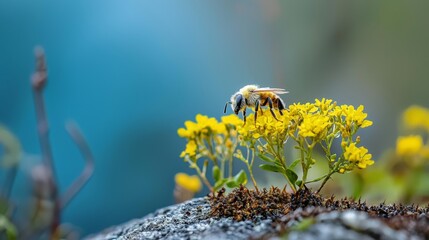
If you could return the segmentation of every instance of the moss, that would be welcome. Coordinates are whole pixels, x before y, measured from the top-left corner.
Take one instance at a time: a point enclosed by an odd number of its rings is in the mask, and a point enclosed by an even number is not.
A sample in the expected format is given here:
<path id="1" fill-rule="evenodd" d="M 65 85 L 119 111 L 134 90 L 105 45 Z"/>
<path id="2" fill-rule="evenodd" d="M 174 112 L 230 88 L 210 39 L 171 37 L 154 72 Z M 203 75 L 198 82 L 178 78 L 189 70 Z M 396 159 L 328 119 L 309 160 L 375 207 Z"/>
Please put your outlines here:
<path id="1" fill-rule="evenodd" d="M 337 199 L 333 196 L 326 198 L 307 189 L 302 189 L 294 193 L 290 193 L 275 187 L 258 191 L 242 187 L 234 189 L 230 194 L 225 194 L 225 189 L 222 189 L 216 193 L 209 196 L 211 207 L 210 215 L 215 218 L 230 217 L 237 221 L 251 220 L 254 221 L 261 219 L 272 218 L 275 223 L 275 227 L 280 233 L 288 231 L 287 227 L 287 223 L 292 220 L 297 220 L 314 217 L 322 213 L 333 211 L 353 210 L 366 212 L 372 217 L 380 219 L 394 229 L 401 229 L 413 233 L 417 233 L 429 240 L 429 205 L 425 207 L 419 207 L 415 205 L 410 205 L 396 204 L 390 205 L 383 203 L 369 207 L 366 202 L 358 201 L 348 198 Z M 301 207 L 303 211 L 294 211 Z"/>

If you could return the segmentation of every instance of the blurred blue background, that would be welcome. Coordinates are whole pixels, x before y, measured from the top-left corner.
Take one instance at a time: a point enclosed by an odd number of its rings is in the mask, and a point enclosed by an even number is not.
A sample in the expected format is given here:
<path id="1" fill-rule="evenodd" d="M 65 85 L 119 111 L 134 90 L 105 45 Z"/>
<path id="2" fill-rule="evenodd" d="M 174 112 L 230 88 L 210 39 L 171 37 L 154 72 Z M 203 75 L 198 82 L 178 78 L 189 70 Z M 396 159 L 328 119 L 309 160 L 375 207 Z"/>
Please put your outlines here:
<path id="1" fill-rule="evenodd" d="M 42 44 L 47 54 L 49 81 L 45 94 L 54 158 L 61 189 L 65 190 L 82 169 L 84 161 L 64 130 L 64 122 L 72 118 L 79 123 L 96 157 L 96 169 L 92 179 L 63 212 L 63 220 L 79 227 L 83 234 L 90 234 L 131 219 L 141 217 L 159 208 L 173 203 L 174 174 L 179 171 L 193 173 L 179 157 L 185 142 L 177 136 L 177 129 L 198 113 L 221 117 L 225 101 L 243 85 L 254 83 L 264 86 L 287 88 L 291 93 L 284 98 L 287 103 L 312 101 L 322 97 L 332 98 L 342 104 L 364 104 L 374 124 L 371 130 L 364 130 L 363 138 L 376 160 L 384 149 L 394 146 L 399 114 L 410 104 L 419 104 L 429 108 L 427 93 L 429 88 L 429 18 L 427 1 L 414 2 L 332 1 L 317 2 L 303 1 L 81 1 L 0 1 L 0 122 L 10 128 L 19 138 L 27 154 L 40 154 L 36 130 L 36 121 L 29 78 L 34 68 L 33 47 Z M 25 180 L 25 158 L 13 193 L 20 199 L 29 189 Z"/>

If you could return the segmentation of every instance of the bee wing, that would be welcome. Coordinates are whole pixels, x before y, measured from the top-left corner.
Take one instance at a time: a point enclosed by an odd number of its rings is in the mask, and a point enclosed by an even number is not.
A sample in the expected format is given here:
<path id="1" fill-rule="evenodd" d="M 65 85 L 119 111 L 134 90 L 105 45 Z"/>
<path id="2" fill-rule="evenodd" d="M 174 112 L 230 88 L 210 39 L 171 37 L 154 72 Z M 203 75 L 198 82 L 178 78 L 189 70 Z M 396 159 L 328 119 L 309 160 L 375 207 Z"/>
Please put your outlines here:
<path id="1" fill-rule="evenodd" d="M 283 94 L 290 93 L 284 89 L 278 88 L 272 88 L 266 87 L 264 88 L 258 88 L 252 91 L 255 92 L 270 92 L 278 94 Z"/>

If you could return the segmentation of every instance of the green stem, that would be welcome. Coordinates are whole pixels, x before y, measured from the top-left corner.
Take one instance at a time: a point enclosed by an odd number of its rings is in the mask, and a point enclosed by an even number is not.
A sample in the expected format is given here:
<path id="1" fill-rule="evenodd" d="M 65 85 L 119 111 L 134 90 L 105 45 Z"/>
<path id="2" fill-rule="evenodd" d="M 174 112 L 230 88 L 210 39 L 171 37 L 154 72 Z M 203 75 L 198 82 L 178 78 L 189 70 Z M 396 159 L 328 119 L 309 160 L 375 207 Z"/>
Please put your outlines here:
<path id="1" fill-rule="evenodd" d="M 312 152 L 314 145 L 313 143 L 312 145 L 310 145 L 307 152 L 306 153 L 306 168 L 304 173 L 303 174 L 303 178 L 302 182 L 305 183 L 306 181 L 309 169 L 312 164 Z"/>
<path id="2" fill-rule="evenodd" d="M 249 173 L 254 186 L 258 194 L 259 192 L 259 190 L 255 179 L 253 173 L 252 168 L 253 170 L 253 165 L 255 157 L 255 152 L 253 148 L 252 151 L 252 159 L 249 165 L 249 162 L 246 162 L 246 164 L 248 168 Z"/>
<path id="3" fill-rule="evenodd" d="M 327 147 L 326 145 L 326 149 L 322 144 L 322 143 L 320 144 L 322 147 L 328 159 L 327 158 L 328 162 L 328 166 L 330 170 L 333 168 L 333 163 L 331 161 L 331 157 L 332 155 L 330 150 L 332 145 L 333 140 L 334 138 L 332 137 L 326 141 Z"/>
<path id="4" fill-rule="evenodd" d="M 233 159 L 232 154 L 229 158 L 229 170 L 228 168 L 229 172 L 229 175 L 228 175 L 230 179 L 232 177 L 233 171 Z"/>
<path id="5" fill-rule="evenodd" d="M 208 149 L 210 154 L 209 156 L 213 161 L 216 166 L 219 166 L 216 155 L 215 150 L 213 147 L 213 136 L 210 136 L 209 140 L 208 138 L 207 140 L 208 146 L 209 144 L 209 149 Z"/>
<path id="6" fill-rule="evenodd" d="M 297 190 L 294 184 L 291 183 L 289 179 L 288 179 L 286 175 L 284 175 L 287 180 L 289 184 L 289 185 L 294 193 L 298 192 L 297 191 Z"/>
<path id="7" fill-rule="evenodd" d="M 224 157 L 221 161 L 220 174 L 220 178 L 223 179 L 224 177 L 225 165 L 225 161 Z"/>
<path id="8" fill-rule="evenodd" d="M 329 175 L 327 174 L 325 175 L 324 175 L 320 177 L 306 182 L 307 183 L 312 183 L 317 182 L 323 179 L 327 176 Z"/>
<path id="9" fill-rule="evenodd" d="M 327 175 L 319 188 L 316 192 L 317 193 L 319 193 L 329 179 L 332 174 L 336 172 L 334 171 L 332 171 L 328 174 Z"/>
<path id="10" fill-rule="evenodd" d="M 301 142 L 299 142 L 300 146 L 301 162 L 303 174 L 301 185 L 301 186 L 298 187 L 300 188 L 301 190 L 304 185 L 307 177 L 307 166 L 305 160 L 305 153 L 303 148 Z"/>
<path id="11" fill-rule="evenodd" d="M 272 142 L 267 139 L 264 139 L 267 141 L 268 145 L 271 149 L 271 150 L 270 154 L 274 156 L 277 161 L 286 169 L 286 167 L 282 158 L 281 154 L 279 154 L 279 152 L 274 149 Z M 278 151 L 278 148 L 277 149 Z"/>
<path id="12" fill-rule="evenodd" d="M 277 152 L 274 148 L 272 142 L 268 139 L 264 138 L 267 142 L 269 147 L 268 152 L 274 157 L 276 161 L 282 165 L 285 170 L 287 169 L 286 163 L 285 162 L 281 156 L 282 155 L 278 152 L 279 150 L 278 145 L 277 148 L 278 151 Z M 283 175 L 286 179 L 289 185 L 295 194 L 296 190 L 297 192 L 296 188 L 289 179 L 285 173 L 282 173 Z"/>
<path id="13" fill-rule="evenodd" d="M 187 159 L 186 161 L 190 164 L 190 167 L 195 169 L 197 173 L 203 182 L 209 189 L 212 192 L 214 192 L 213 186 L 210 183 L 206 177 L 201 171 L 201 170 L 198 165 L 191 161 L 192 160 Z"/>

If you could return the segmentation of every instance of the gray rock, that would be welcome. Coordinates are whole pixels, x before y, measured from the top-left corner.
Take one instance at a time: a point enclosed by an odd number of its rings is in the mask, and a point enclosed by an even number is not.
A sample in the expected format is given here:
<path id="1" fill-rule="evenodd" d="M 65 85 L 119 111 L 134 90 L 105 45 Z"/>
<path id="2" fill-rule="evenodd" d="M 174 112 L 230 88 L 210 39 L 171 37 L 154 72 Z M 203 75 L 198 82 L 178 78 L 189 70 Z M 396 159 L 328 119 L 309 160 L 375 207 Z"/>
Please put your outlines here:
<path id="1" fill-rule="evenodd" d="M 218 219 L 209 218 L 210 205 L 205 198 L 198 198 L 190 201 L 161 209 L 141 219 L 133 220 L 127 223 L 107 229 L 99 234 L 87 237 L 86 239 L 98 240 L 99 239 L 125 239 L 129 240 L 140 239 L 246 239 L 250 237 L 259 237 L 266 233 L 274 232 L 270 219 L 260 221 L 255 223 L 250 221 L 235 222 L 232 218 Z"/>
<path id="2" fill-rule="evenodd" d="M 248 221 L 237 222 L 230 218 L 213 219 L 209 217 L 210 207 L 209 202 L 204 198 L 198 198 L 187 202 L 163 208 L 141 219 L 133 220 L 118 226 L 107 229 L 98 234 L 86 237 L 89 240 L 112 239 L 125 239 L 129 240 L 142 239 L 253 239 L 270 236 L 274 239 L 280 237 L 274 237 L 276 232 L 272 219 L 258 220 L 256 222 Z M 416 236 L 411 236 L 407 232 L 394 230 L 387 226 L 382 221 L 369 217 L 365 212 L 350 211 L 341 212 L 335 211 L 320 214 L 315 217 L 315 223 L 310 226 L 306 229 L 301 231 L 295 230 L 289 232 L 287 239 L 293 240 L 296 239 L 348 239 L 352 240 L 357 239 L 361 240 L 372 239 L 423 239 Z M 296 226 L 302 218 L 287 223 L 288 227 Z M 300 208 L 291 214 L 300 215 L 298 214 L 304 210 Z"/>
<path id="3" fill-rule="evenodd" d="M 381 221 L 377 219 L 369 217 L 367 213 L 351 210 L 342 212 L 336 211 L 321 214 L 316 217 L 314 224 L 304 231 L 292 231 L 288 236 L 288 240 L 308 240 L 321 239 L 344 240 L 355 240 L 359 239 L 366 240 L 374 239 L 389 240 L 393 240 L 424 239 L 418 236 L 413 236 L 404 231 L 395 230 L 389 227 Z"/>

